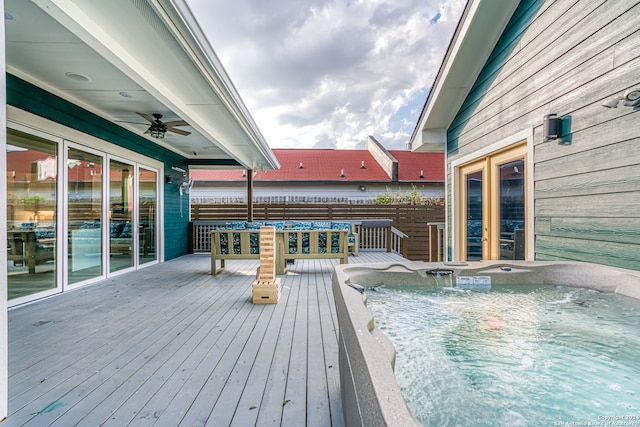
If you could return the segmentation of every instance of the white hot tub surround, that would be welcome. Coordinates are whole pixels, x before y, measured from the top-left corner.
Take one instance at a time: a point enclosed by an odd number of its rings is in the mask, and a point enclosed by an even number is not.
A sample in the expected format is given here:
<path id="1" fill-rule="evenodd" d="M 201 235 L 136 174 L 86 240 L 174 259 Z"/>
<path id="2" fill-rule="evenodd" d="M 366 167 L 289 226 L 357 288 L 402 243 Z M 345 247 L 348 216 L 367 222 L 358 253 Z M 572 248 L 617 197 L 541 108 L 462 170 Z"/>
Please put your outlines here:
<path id="1" fill-rule="evenodd" d="M 341 390 L 346 426 L 420 426 L 407 407 L 394 374 L 395 350 L 391 342 L 376 326 L 371 313 L 366 306 L 366 289 L 381 285 L 433 283 L 434 275 L 447 284 L 449 276 L 454 284 L 457 276 L 491 276 L 491 284 L 545 284 L 581 287 L 620 294 L 640 300 L 640 271 L 621 269 L 594 264 L 573 262 L 481 261 L 461 265 L 454 263 L 431 263 L 419 262 L 341 265 L 335 268 L 332 284 L 339 326 L 339 362 Z"/>

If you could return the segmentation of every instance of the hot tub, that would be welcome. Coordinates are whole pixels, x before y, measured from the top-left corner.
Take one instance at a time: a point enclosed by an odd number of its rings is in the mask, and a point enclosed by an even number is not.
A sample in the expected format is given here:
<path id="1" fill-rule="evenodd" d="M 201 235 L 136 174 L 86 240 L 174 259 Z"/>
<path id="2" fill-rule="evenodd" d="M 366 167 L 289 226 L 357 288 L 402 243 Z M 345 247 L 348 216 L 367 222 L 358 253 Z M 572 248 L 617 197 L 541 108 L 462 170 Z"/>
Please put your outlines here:
<path id="1" fill-rule="evenodd" d="M 387 286 L 441 282 L 443 286 L 457 287 L 457 281 L 462 285 L 481 288 L 488 283 L 494 286 L 511 284 L 530 285 L 544 284 L 588 288 L 603 292 L 610 292 L 640 299 L 640 272 L 581 263 L 551 262 L 522 262 L 485 261 L 466 265 L 414 262 L 387 264 L 365 264 L 337 266 L 333 278 L 333 289 L 339 325 L 339 354 L 341 387 L 346 426 L 365 426 L 376 425 L 403 426 L 420 425 L 407 407 L 394 373 L 395 351 L 393 344 L 376 326 L 371 313 L 366 306 L 366 290 L 383 285 Z"/>

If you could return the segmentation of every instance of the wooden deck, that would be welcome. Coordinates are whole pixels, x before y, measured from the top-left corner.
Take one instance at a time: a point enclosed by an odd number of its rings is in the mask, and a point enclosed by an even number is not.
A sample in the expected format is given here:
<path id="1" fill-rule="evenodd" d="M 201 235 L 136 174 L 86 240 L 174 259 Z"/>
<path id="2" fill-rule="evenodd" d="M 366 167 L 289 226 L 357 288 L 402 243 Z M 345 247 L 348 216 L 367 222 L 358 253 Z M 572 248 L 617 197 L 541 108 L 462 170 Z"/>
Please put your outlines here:
<path id="1" fill-rule="evenodd" d="M 192 255 L 123 275 L 69 293 L 11 310 L 9 316 L 9 418 L 0 426 L 151 426 L 248 426 L 252 425 L 315 426 L 343 426 L 339 387 L 337 324 L 331 288 L 331 273 L 338 260 L 298 260 L 282 278 L 282 293 L 279 304 L 254 306 L 251 302 L 251 287 L 258 264 L 256 260 L 228 261 L 226 270 L 216 277 L 209 274 L 210 257 L 202 255 Z M 396 261 L 402 259 L 399 255 L 377 252 L 362 252 L 359 257 L 349 256 L 349 263 Z"/>

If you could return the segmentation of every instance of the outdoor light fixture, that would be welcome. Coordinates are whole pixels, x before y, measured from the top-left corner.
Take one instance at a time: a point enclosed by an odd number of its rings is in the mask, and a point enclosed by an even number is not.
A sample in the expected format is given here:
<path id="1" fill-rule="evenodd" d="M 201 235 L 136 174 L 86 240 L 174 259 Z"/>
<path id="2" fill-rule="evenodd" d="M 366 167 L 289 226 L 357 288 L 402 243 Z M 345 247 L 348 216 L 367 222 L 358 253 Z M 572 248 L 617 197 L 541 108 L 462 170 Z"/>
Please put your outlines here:
<path id="1" fill-rule="evenodd" d="M 602 104 L 603 107 L 610 108 L 617 108 L 621 101 L 623 106 L 632 107 L 640 106 L 640 88 L 636 88 L 632 89 L 628 89 L 624 95 L 619 95 L 611 98 Z"/>
<path id="2" fill-rule="evenodd" d="M 362 185 L 360 185 L 359 188 L 360 191 L 366 191 L 366 186 Z"/>
<path id="3" fill-rule="evenodd" d="M 167 130 L 165 126 L 156 123 L 152 123 L 148 130 L 150 134 L 151 137 L 158 139 L 163 139 Z"/>
<path id="4" fill-rule="evenodd" d="M 557 117 L 557 114 L 553 113 L 544 116 L 543 125 L 543 142 L 548 142 L 560 138 L 561 134 L 562 123 L 561 119 Z"/>
<path id="5" fill-rule="evenodd" d="M 630 107 L 634 107 L 640 105 L 640 88 L 633 88 L 635 89 L 630 89 L 626 91 L 624 97 L 623 96 L 624 101 L 623 105 L 626 106 Z"/>

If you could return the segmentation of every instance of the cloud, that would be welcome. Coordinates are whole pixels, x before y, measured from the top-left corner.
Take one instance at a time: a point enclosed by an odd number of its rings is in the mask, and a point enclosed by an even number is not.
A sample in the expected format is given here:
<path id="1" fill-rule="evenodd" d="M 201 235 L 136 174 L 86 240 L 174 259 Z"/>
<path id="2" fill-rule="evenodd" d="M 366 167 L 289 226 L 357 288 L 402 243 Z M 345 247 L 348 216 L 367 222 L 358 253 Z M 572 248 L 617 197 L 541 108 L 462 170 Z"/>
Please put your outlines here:
<path id="1" fill-rule="evenodd" d="M 217 54 L 222 58 L 227 71 L 267 141 L 274 148 L 303 147 L 327 147 L 350 148 L 363 147 L 368 135 L 373 135 L 389 149 L 403 148 L 409 139 L 465 4 L 465 0 L 372 0 L 334 1 L 312 0 L 297 2 L 290 0 L 187 0 Z"/>

